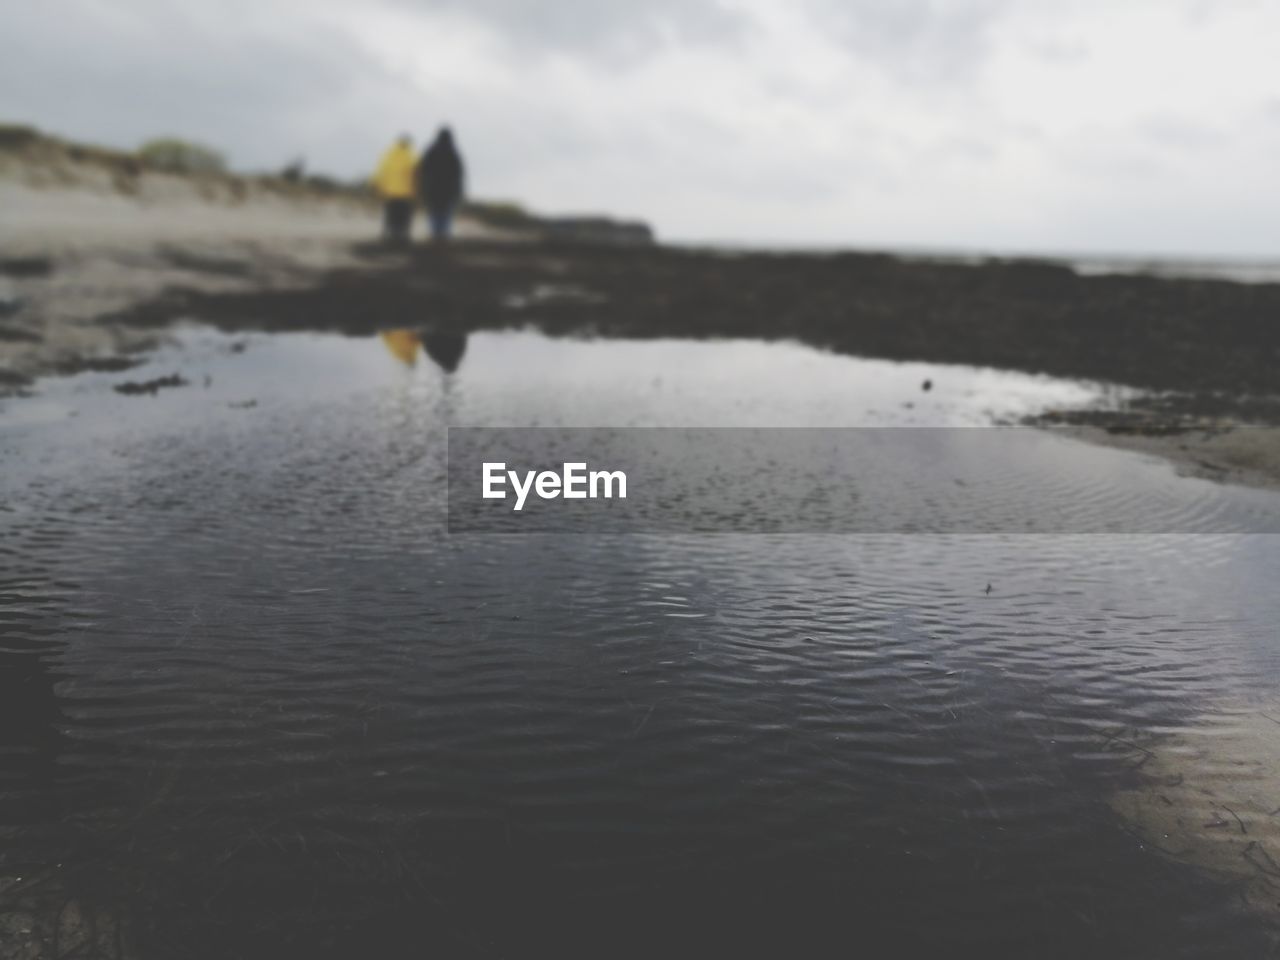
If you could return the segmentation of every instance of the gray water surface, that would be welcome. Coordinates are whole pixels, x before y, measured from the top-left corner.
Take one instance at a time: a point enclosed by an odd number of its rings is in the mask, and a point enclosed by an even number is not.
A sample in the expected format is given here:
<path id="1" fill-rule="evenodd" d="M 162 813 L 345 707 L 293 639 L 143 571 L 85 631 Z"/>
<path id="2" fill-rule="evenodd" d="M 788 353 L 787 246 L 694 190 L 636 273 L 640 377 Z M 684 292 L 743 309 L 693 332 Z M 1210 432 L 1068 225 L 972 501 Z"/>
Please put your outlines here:
<path id="1" fill-rule="evenodd" d="M 856 360 L 785 343 L 553 340 L 530 333 L 483 334 L 431 346 L 451 373 L 416 349 L 409 366 L 381 341 L 307 335 L 229 338 L 197 330 L 138 370 L 49 381 L 0 409 L 0 717 L 0 873 L 52 868 L 125 905 L 150 956 L 332 956 L 421 954 L 499 956 L 753 955 L 1254 957 L 1274 948 L 1267 918 L 1244 914 L 1231 886 L 1140 841 L 1107 800 L 1144 774 L 1114 738 L 1145 741 L 1222 701 L 1271 694 L 1280 675 L 1276 538 L 1235 534 L 1160 536 L 655 535 L 468 537 L 445 533 L 445 426 L 977 426 L 1123 392 L 993 371 Z M 1189 483 L 1199 505 L 1229 510 L 1260 494 L 1176 478 L 1165 463 L 1059 440 L 1095 463 L 1104 493 L 1088 509 L 1123 509 L 1134 495 Z M 179 372 L 189 385 L 135 398 L 114 393 L 113 384 Z"/>

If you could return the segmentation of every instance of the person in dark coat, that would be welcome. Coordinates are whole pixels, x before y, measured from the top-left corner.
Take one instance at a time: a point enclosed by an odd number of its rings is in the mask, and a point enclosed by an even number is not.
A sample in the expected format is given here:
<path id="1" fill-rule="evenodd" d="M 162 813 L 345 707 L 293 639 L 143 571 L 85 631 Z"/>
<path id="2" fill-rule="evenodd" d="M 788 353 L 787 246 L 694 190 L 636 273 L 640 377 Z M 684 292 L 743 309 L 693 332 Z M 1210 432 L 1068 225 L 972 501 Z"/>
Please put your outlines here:
<path id="1" fill-rule="evenodd" d="M 431 233 L 434 239 L 443 240 L 448 238 L 454 213 L 464 194 L 464 169 L 462 160 L 455 146 L 450 129 L 446 126 L 440 129 L 433 143 L 424 151 L 418 166 L 419 195 L 425 206 Z"/>

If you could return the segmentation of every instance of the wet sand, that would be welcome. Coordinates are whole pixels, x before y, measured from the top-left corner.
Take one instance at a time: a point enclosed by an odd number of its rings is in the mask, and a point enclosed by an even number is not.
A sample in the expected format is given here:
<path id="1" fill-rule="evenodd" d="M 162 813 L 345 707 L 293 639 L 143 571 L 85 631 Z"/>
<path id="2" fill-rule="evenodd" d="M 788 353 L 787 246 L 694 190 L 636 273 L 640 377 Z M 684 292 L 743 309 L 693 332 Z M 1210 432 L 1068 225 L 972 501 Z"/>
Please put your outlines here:
<path id="1" fill-rule="evenodd" d="M 1130 751 L 1142 773 L 1142 783 L 1113 797 L 1112 805 L 1143 842 L 1175 861 L 1192 864 L 1235 886 L 1244 905 L 1274 920 L 1280 917 L 1280 704 L 1244 702 L 1224 705 L 1221 712 L 1139 743 L 1112 739 L 1116 749 Z"/>
<path id="2" fill-rule="evenodd" d="M 1105 425 L 1083 423 L 1059 425 L 1054 416 L 1030 418 L 1030 423 L 1087 442 L 1141 453 L 1171 461 L 1179 475 L 1218 482 L 1269 489 L 1280 489 L 1280 428 L 1268 423 L 1248 422 L 1220 418 L 1162 423 L 1132 429 L 1127 426 L 1125 415 L 1101 411 L 1083 411 L 1081 415 L 1094 412 Z"/>

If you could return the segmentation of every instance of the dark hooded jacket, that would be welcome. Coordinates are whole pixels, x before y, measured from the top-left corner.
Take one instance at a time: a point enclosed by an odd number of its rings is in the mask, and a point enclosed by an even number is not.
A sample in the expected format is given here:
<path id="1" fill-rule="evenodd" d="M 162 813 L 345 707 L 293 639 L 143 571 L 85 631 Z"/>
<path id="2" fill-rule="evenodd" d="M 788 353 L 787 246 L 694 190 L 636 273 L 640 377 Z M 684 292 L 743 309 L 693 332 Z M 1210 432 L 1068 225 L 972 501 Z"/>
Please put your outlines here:
<path id="1" fill-rule="evenodd" d="M 423 154 L 418 166 L 418 174 L 420 195 L 429 210 L 442 211 L 454 207 L 463 197 L 464 173 L 462 160 L 454 145 L 451 133 L 447 128 L 440 131 L 435 140 Z"/>

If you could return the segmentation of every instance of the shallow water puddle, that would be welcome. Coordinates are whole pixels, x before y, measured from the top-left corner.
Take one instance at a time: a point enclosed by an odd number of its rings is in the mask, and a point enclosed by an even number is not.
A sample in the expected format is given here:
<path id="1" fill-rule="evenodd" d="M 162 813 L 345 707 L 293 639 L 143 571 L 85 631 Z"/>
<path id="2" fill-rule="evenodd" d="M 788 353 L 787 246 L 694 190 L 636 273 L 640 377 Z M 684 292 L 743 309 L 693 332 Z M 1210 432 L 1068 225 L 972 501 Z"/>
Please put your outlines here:
<path id="1" fill-rule="evenodd" d="M 408 330 L 362 340 L 312 335 L 234 337 L 193 330 L 137 369 L 50 381 L 0 409 L 0 618 L 0 834 L 8 871 L 20 862 L 109 901 L 114 890 L 133 889 L 134 926 L 156 943 L 207 943 L 210 956 L 295 947 L 356 956 L 405 928 L 444 955 L 518 955 L 529 942 L 657 955 L 672 928 L 705 953 L 815 953 L 821 944 L 857 942 L 882 955 L 1260 956 L 1272 941 L 1271 917 L 1241 912 L 1239 881 L 1202 837 L 1230 839 L 1227 858 L 1274 856 L 1264 830 L 1265 732 L 1229 705 L 1267 699 L 1280 677 L 1280 547 L 1270 535 L 448 537 L 443 530 L 444 425 L 975 426 L 1096 399 L 1101 388 L 991 371 L 857 360 L 786 343 L 556 340 L 525 332 L 428 337 Z M 1115 512 L 1186 490 L 1207 523 L 1272 496 L 1180 479 L 1156 461 L 1049 438 L 1099 475 L 1090 508 Z M 176 375 L 188 383 L 130 397 L 113 388 Z M 1165 808 L 1187 837 L 1152 845 Z"/>
<path id="2" fill-rule="evenodd" d="M 553 339 L 533 332 L 480 332 L 466 336 L 394 330 L 367 339 L 310 333 L 238 336 L 191 329 L 178 333 L 176 345 L 159 351 L 126 373 L 89 373 L 40 381 L 33 397 L 0 402 L 4 426 L 88 416 L 96 427 L 126 417 L 137 424 L 199 412 L 214 417 L 218 409 L 285 401 L 318 401 L 357 392 L 450 400 L 446 411 L 452 424 L 524 424 L 530 416 L 559 425 L 954 426 L 1006 422 L 1050 408 L 1067 408 L 1126 397 L 1124 389 L 1004 371 L 921 363 L 900 363 L 835 355 L 790 342 L 668 340 Z M 115 386 L 147 383 L 177 373 L 190 388 L 156 391 L 156 407 L 122 402 L 110 393 Z"/>

